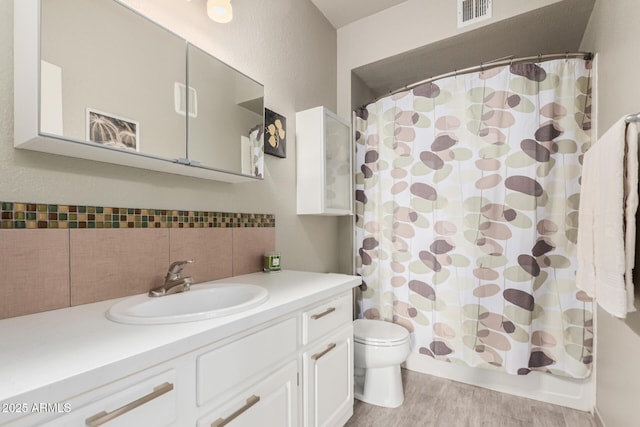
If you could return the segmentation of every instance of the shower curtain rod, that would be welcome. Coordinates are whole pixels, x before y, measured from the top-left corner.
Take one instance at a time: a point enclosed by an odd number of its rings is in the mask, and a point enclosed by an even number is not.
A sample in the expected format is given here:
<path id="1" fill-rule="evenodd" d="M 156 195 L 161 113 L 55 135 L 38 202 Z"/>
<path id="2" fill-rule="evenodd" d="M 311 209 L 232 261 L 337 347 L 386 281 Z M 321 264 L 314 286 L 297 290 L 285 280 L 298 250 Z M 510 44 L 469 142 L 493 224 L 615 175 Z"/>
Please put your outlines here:
<path id="1" fill-rule="evenodd" d="M 562 54 L 549 54 L 517 58 L 510 56 L 483 63 L 478 66 L 475 66 L 442 74 L 438 76 L 429 78 L 412 84 L 407 85 L 399 89 L 393 91 L 383 96 L 377 97 L 374 102 L 384 97 L 392 95 L 414 88 L 418 86 L 436 81 L 444 78 L 492 69 L 497 67 L 521 63 L 541 62 L 558 59 L 581 58 L 588 60 L 593 59 L 593 54 L 588 52 L 567 53 Z"/>

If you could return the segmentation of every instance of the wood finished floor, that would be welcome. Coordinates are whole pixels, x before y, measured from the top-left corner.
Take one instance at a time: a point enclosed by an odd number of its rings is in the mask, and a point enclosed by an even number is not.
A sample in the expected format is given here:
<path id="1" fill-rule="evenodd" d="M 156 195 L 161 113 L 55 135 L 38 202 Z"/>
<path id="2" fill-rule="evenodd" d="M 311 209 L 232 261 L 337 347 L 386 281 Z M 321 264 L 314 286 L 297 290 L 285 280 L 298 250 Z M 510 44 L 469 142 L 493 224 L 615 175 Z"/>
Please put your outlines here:
<path id="1" fill-rule="evenodd" d="M 405 400 L 400 408 L 392 409 L 377 407 L 356 400 L 353 416 L 344 427 L 597 427 L 593 417 L 588 413 L 489 390 L 402 369 L 405 394 Z"/>

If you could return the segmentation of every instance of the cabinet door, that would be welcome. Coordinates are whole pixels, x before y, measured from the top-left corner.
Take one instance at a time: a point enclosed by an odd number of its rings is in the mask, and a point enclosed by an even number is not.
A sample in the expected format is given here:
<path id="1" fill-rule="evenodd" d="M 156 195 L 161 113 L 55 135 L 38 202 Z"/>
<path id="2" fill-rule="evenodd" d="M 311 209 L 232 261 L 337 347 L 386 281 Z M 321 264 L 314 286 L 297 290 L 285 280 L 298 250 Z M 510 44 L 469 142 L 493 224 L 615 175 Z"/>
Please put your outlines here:
<path id="1" fill-rule="evenodd" d="M 298 391 L 297 380 L 298 376 L 297 361 L 293 360 L 282 368 L 261 382 L 249 388 L 228 403 L 207 415 L 198 421 L 198 427 L 253 427 L 257 426 L 272 427 L 296 427 L 298 423 Z"/>
<path id="2" fill-rule="evenodd" d="M 353 172 L 352 167 L 352 156 L 351 129 L 350 124 L 323 107 L 317 107 L 296 113 L 297 181 L 297 213 L 308 215 L 351 215 L 353 194 L 352 189 Z"/>
<path id="3" fill-rule="evenodd" d="M 262 177 L 264 156 L 262 130 L 264 125 L 263 86 L 237 71 L 195 46 L 188 45 L 188 78 L 190 89 L 190 100 L 198 110 L 190 112 L 188 119 L 188 156 L 190 161 L 212 168 L 247 175 Z"/>
<path id="4" fill-rule="evenodd" d="M 351 190 L 352 184 L 351 148 L 350 139 L 350 127 L 336 116 L 325 110 L 325 182 L 324 189 L 325 207 L 328 212 L 335 211 L 351 212 L 351 201 L 353 197 Z"/>
<path id="5" fill-rule="evenodd" d="M 353 414 L 353 328 L 351 324 L 338 333 L 309 348 L 304 354 L 305 410 L 305 426 L 312 427 L 336 426 L 344 424 Z"/>

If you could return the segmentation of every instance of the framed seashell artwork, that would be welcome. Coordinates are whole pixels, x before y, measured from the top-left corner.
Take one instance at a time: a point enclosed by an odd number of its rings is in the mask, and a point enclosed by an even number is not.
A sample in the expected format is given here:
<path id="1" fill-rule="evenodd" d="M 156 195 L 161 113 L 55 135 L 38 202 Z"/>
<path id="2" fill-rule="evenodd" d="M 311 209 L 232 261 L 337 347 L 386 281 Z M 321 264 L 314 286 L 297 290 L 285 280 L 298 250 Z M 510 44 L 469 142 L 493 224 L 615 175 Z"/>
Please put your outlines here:
<path id="1" fill-rule="evenodd" d="M 133 120 L 117 116 L 90 108 L 86 108 L 86 140 L 107 146 L 134 151 L 140 151 L 140 131 L 138 122 Z"/>

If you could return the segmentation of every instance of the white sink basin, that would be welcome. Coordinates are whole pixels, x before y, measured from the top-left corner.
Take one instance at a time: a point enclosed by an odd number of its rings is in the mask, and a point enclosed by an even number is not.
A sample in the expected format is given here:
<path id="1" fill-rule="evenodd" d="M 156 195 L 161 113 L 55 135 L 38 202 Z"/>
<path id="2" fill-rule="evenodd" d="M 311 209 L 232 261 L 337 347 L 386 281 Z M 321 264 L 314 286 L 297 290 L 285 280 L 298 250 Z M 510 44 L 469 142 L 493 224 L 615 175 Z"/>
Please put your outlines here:
<path id="1" fill-rule="evenodd" d="M 214 318 L 244 311 L 264 303 L 268 298 L 268 291 L 260 286 L 244 284 L 217 283 L 219 284 L 208 284 L 192 285 L 190 291 L 159 297 L 150 297 L 146 294 L 133 296 L 114 304 L 108 311 L 106 315 L 108 319 L 116 322 L 130 324 L 163 324 L 187 322 Z"/>

